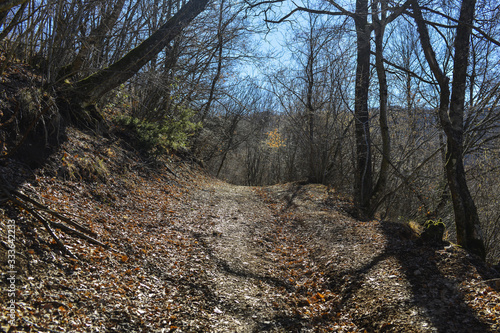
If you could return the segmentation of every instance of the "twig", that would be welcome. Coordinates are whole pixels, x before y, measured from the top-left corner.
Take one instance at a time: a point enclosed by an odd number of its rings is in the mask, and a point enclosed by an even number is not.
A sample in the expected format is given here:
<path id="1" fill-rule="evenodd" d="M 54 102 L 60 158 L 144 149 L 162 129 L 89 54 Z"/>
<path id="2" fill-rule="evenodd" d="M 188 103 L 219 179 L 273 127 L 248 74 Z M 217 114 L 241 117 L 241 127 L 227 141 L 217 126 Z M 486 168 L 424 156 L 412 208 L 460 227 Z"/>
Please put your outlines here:
<path id="1" fill-rule="evenodd" d="M 18 198 L 13 197 L 12 196 L 11 201 L 18 206 L 26 210 L 30 213 L 43 224 L 45 228 L 49 233 L 61 249 L 67 254 L 71 257 L 75 259 L 80 259 L 70 251 L 58 237 L 51 228 L 49 222 L 39 214 L 33 209 L 29 207 L 19 200 Z"/>
<path id="2" fill-rule="evenodd" d="M 478 285 L 480 284 L 492 282 L 496 281 L 500 281 L 500 278 L 495 278 L 493 279 L 485 280 L 477 282 L 473 284 L 470 285 L 472 286 Z"/>
<path id="3" fill-rule="evenodd" d="M 46 206 L 30 198 L 22 193 L 12 189 L 11 193 L 24 200 L 29 202 L 38 208 L 55 217 L 71 225 L 80 231 L 87 234 L 91 235 L 92 237 L 96 237 L 97 235 L 96 233 L 89 229 L 75 222 L 70 219 L 63 216 L 57 212 L 56 212 L 52 210 Z"/>

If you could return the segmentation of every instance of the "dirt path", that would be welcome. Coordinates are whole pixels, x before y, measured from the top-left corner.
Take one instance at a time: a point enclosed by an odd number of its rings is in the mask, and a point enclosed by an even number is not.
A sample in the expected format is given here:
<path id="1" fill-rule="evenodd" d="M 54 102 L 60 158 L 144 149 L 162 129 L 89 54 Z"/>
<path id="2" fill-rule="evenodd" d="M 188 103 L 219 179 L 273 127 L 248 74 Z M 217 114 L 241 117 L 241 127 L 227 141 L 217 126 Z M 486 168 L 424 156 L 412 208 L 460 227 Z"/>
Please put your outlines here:
<path id="1" fill-rule="evenodd" d="M 260 227 L 271 222 L 275 219 L 270 210 L 250 187 L 234 186 L 219 183 L 201 191 L 193 200 L 205 203 L 204 207 L 199 207 L 208 218 L 211 227 L 198 235 L 206 248 L 211 260 L 216 263 L 216 269 L 208 273 L 214 289 L 214 293 L 219 303 L 214 307 L 215 319 L 213 325 L 213 330 L 219 332 L 255 332 L 262 331 L 267 326 L 273 326 L 272 319 L 276 316 L 276 312 L 272 305 L 274 294 L 273 290 L 280 282 L 269 276 L 267 272 L 271 269 L 273 264 L 267 255 L 260 242 L 261 236 Z"/>
<path id="2" fill-rule="evenodd" d="M 347 214 L 353 205 L 340 195 L 322 185 L 292 183 L 260 188 L 234 186 L 208 177 L 179 161 L 168 169 L 146 167 L 137 162 L 129 171 L 118 157 L 135 162 L 114 145 L 100 147 L 101 155 L 116 156 L 107 165 L 113 171 L 106 183 L 89 180 L 63 180 L 50 173 L 37 177 L 36 187 L 27 184 L 24 190 L 57 209 L 76 210 L 83 224 L 88 222 L 100 239 L 112 245 L 118 252 L 101 249 L 69 235 L 60 234 L 68 248 L 82 258 L 77 262 L 63 255 L 33 218 L 12 209 L 0 210 L 0 219 L 17 221 L 16 248 L 24 252 L 18 256 L 16 283 L 20 291 L 16 296 L 17 326 L 15 331 L 100 332 L 275 332 L 455 332 L 496 332 L 500 330 L 500 287 L 489 269 L 456 246 L 433 247 L 418 245 L 409 229 L 402 224 L 377 221 L 358 221 Z M 85 137 L 68 143 L 68 152 L 55 160 L 63 160 L 63 156 L 82 156 L 82 145 L 86 146 L 92 138 Z M 6 271 L 6 246 L 0 248 L 0 269 Z M 5 313 L 0 312 L 0 328 L 8 327 Z M 6 292 L 0 295 L 0 304 L 8 300 Z M 0 286 L 7 286 L 4 278 Z"/>
<path id="3" fill-rule="evenodd" d="M 292 332 L 335 331 L 339 332 L 356 330 L 356 326 L 348 315 L 339 312 L 338 304 L 341 296 L 331 290 L 332 281 L 322 271 L 333 265 L 351 266 L 355 263 L 345 256 L 351 256 L 354 250 L 363 246 L 360 242 L 362 236 L 345 225 L 353 220 L 328 209 L 320 210 L 328 196 L 325 186 L 276 186 L 265 189 L 236 186 L 218 182 L 198 192 L 192 201 L 203 204 L 192 213 L 198 216 L 208 216 L 210 227 L 197 235 L 217 267 L 208 273 L 218 303 L 215 307 L 212 327 L 214 332 Z M 359 251 L 358 257 L 368 254 L 374 257 L 375 251 Z M 327 219 L 335 218 L 337 223 L 328 223 Z"/>
<path id="4" fill-rule="evenodd" d="M 323 186 L 290 184 L 270 187 L 263 189 L 237 186 L 216 182 L 199 191 L 192 199 L 198 205 L 192 214 L 194 222 L 201 216 L 205 226 L 195 233 L 214 265 L 206 273 L 214 296 L 213 313 L 209 316 L 212 332 L 402 332 L 487 332 L 492 328 L 475 313 L 471 300 L 476 292 L 467 288 L 466 281 L 480 278 L 480 272 L 466 260 L 463 251 L 454 247 L 428 248 L 415 245 L 411 231 L 403 225 L 376 221 L 359 222 L 341 211 L 350 204 L 337 197 Z M 463 275 L 456 278 L 457 270 Z"/>

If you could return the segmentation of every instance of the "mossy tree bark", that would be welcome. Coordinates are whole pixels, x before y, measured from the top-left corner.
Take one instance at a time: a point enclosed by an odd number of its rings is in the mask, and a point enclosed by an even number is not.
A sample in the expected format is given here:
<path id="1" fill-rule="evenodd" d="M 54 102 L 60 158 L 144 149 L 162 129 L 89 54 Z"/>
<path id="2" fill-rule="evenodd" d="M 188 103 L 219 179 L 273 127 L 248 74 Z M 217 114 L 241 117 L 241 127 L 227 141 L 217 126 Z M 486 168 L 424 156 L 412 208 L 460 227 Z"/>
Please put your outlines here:
<path id="1" fill-rule="evenodd" d="M 173 16 L 168 21 L 149 37 L 119 60 L 108 67 L 101 70 L 71 85 L 66 85 L 60 88 L 61 95 L 66 104 L 64 107 L 69 107 L 70 116 L 78 121 L 82 121 L 87 122 L 100 117 L 97 111 L 89 111 L 89 107 L 94 103 L 102 96 L 126 81 L 138 72 L 141 68 L 155 57 L 162 50 L 199 14 L 204 10 L 209 0 L 190 0 Z"/>

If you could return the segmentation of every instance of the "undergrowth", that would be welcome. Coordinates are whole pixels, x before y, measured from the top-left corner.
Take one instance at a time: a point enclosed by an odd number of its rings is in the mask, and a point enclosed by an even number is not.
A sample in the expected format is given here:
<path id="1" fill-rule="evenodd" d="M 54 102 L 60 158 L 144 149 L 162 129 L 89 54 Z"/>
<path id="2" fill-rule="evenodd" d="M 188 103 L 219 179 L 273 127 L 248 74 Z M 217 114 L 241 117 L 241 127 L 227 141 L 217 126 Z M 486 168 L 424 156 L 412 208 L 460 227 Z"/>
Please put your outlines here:
<path id="1" fill-rule="evenodd" d="M 138 145 L 149 153 L 155 155 L 160 155 L 167 152 L 172 149 L 175 150 L 186 147 L 190 136 L 201 126 L 201 124 L 192 122 L 191 119 L 194 113 L 191 109 L 183 109 L 175 117 L 166 117 L 159 121 L 150 121 L 131 116 L 118 116 L 116 120 L 121 125 L 132 131 L 138 140 Z"/>

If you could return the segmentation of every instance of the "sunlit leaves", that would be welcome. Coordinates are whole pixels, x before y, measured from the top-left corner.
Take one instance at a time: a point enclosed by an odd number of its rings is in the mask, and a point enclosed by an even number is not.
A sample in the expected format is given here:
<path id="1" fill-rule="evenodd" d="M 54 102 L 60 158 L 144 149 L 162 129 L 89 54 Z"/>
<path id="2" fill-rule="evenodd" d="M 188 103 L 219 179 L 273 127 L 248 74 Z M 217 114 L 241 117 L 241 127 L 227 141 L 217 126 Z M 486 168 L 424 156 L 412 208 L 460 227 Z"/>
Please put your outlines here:
<path id="1" fill-rule="evenodd" d="M 276 149 L 287 146 L 286 145 L 286 141 L 280 134 L 278 128 L 275 128 L 274 130 L 267 132 L 267 138 L 265 142 L 268 147 Z"/>

